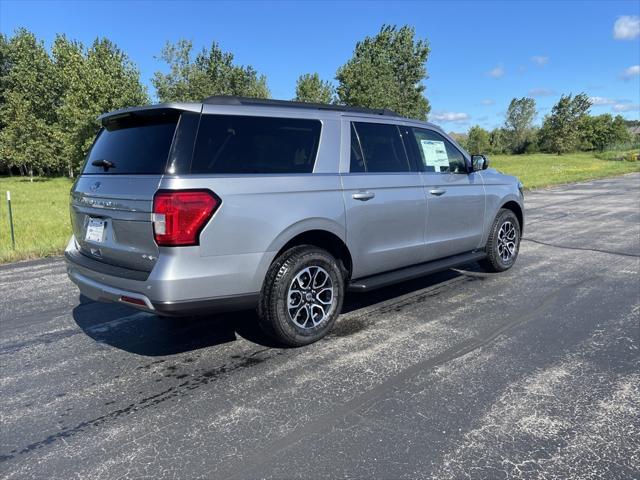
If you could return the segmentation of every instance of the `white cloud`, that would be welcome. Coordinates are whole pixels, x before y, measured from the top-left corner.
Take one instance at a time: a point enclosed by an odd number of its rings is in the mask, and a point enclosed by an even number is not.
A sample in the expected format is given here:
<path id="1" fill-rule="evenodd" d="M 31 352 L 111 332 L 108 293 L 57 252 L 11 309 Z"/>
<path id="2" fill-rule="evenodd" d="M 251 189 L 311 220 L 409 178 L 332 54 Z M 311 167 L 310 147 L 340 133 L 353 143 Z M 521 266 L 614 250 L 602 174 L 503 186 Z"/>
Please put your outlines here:
<path id="1" fill-rule="evenodd" d="M 529 96 L 536 97 L 550 96 L 557 95 L 557 94 L 554 90 L 545 88 L 534 88 L 528 92 Z"/>
<path id="2" fill-rule="evenodd" d="M 496 102 L 492 99 L 484 99 L 479 102 L 483 105 L 494 105 L 495 103 Z"/>
<path id="3" fill-rule="evenodd" d="M 628 80 L 634 77 L 635 76 L 640 75 L 640 65 L 634 65 L 630 67 L 629 67 L 624 70 L 620 76 L 620 78 L 625 79 L 623 80 Z"/>
<path id="4" fill-rule="evenodd" d="M 639 111 L 640 109 L 640 104 L 632 104 L 629 103 L 625 104 L 615 104 L 613 107 L 613 111 L 616 112 L 620 112 Z"/>
<path id="5" fill-rule="evenodd" d="M 593 97 L 589 97 L 590 103 L 591 101 L 592 106 L 600 106 L 613 105 L 617 103 L 617 101 L 613 99 L 609 98 L 602 97 L 596 96 L 591 96 Z"/>
<path id="6" fill-rule="evenodd" d="M 502 65 L 498 65 L 487 73 L 487 75 L 494 78 L 498 78 L 503 76 L 505 72 L 503 67 Z"/>
<path id="7" fill-rule="evenodd" d="M 549 57 L 545 56 L 533 56 L 529 59 L 538 66 L 543 66 L 547 64 L 549 60 Z"/>
<path id="8" fill-rule="evenodd" d="M 640 16 L 626 16 L 619 16 L 614 25 L 613 34 L 614 38 L 620 40 L 630 40 L 634 39 L 640 35 Z"/>
<path id="9" fill-rule="evenodd" d="M 462 122 L 467 121 L 471 118 L 467 113 L 459 112 L 449 112 L 444 111 L 433 114 L 430 119 L 437 121 L 444 122 Z"/>

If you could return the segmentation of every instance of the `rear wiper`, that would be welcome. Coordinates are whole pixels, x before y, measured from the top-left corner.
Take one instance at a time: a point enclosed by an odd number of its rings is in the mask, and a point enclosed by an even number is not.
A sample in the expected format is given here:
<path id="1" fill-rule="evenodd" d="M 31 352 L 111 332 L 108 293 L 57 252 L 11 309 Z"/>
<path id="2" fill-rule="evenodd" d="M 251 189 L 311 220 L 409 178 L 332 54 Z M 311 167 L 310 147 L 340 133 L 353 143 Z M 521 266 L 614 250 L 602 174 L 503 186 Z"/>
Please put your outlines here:
<path id="1" fill-rule="evenodd" d="M 104 167 L 103 168 L 106 173 L 110 168 L 116 168 L 116 165 L 112 162 L 108 160 L 104 159 L 100 159 L 92 162 L 92 166 L 100 167 Z"/>

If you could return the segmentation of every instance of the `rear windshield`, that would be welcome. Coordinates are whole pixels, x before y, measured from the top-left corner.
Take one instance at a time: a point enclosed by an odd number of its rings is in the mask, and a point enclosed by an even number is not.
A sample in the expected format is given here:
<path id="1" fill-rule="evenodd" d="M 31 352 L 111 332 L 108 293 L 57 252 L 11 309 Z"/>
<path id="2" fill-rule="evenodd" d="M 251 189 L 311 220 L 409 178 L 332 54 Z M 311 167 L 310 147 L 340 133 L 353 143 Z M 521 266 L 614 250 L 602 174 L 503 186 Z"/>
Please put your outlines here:
<path id="1" fill-rule="evenodd" d="M 174 114 L 157 116 L 128 116 L 121 119 L 111 121 L 99 132 L 88 156 L 83 173 L 88 174 L 160 174 L 164 173 L 169 152 L 178 120 L 178 116 Z"/>
<path id="2" fill-rule="evenodd" d="M 202 115 L 191 167 L 191 174 L 224 174 L 257 173 L 275 174 L 290 173 L 312 173 L 320 136 L 321 122 L 317 120 L 261 117 L 215 115 Z"/>

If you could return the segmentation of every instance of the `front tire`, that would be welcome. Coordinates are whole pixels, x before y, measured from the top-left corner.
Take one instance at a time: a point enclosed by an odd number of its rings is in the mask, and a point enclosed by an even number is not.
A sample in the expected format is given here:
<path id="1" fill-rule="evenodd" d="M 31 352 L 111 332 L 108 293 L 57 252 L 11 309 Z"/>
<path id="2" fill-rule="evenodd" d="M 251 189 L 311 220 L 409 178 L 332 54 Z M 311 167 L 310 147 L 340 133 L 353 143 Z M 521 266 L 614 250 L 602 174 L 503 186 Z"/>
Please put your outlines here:
<path id="1" fill-rule="evenodd" d="M 342 308 L 345 288 L 345 280 L 338 261 L 327 251 L 311 245 L 304 245 L 291 248 L 283 253 L 274 261 L 266 275 L 258 307 L 258 315 L 261 326 L 265 332 L 281 344 L 294 347 L 306 345 L 317 341 L 325 336 L 332 328 Z"/>
<path id="2" fill-rule="evenodd" d="M 500 272 L 505 271 L 511 268 L 518 257 L 521 235 L 521 228 L 517 217 L 513 211 L 506 209 L 500 209 L 492 225 L 485 250 L 488 256 L 481 263 L 486 270 L 492 272 Z"/>

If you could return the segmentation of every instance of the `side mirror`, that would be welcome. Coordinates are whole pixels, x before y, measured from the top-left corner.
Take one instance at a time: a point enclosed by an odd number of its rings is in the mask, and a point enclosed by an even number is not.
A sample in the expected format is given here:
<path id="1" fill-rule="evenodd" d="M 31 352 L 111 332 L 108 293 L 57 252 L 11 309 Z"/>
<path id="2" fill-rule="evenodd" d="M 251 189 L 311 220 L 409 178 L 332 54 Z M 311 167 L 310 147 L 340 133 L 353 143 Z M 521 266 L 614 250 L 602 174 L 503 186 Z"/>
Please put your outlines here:
<path id="1" fill-rule="evenodd" d="M 472 155 L 471 159 L 472 163 L 472 167 L 473 171 L 478 171 L 485 170 L 488 168 L 489 164 L 489 160 L 483 155 Z"/>

